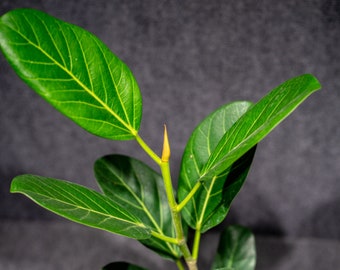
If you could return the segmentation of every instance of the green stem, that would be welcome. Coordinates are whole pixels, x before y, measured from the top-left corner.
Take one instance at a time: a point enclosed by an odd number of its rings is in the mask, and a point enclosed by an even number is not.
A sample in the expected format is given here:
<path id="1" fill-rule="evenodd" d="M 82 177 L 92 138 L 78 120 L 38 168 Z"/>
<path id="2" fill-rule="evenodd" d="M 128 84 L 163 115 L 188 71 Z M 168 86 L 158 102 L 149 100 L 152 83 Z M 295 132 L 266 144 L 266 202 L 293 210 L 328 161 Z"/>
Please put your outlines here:
<path id="1" fill-rule="evenodd" d="M 193 245 L 192 254 L 193 258 L 197 260 L 199 252 L 200 241 L 201 237 L 201 233 L 199 229 L 198 228 L 195 232 L 195 235 Z"/>
<path id="2" fill-rule="evenodd" d="M 204 212 L 205 214 L 206 210 L 210 196 L 211 192 L 212 194 L 212 189 L 217 178 L 216 175 L 212 180 L 212 181 L 207 191 L 207 195 L 206 195 L 202 210 L 201 215 L 196 225 L 196 229 L 195 234 L 193 246 L 193 257 L 196 261 L 197 260 L 199 252 L 200 241 L 201 235 L 201 228 L 204 217 Z"/>
<path id="3" fill-rule="evenodd" d="M 201 186 L 201 182 L 199 180 L 191 190 L 187 196 L 177 205 L 177 210 L 180 211 L 181 211 L 186 204 L 187 204 L 197 191 L 200 187 Z"/>
<path id="4" fill-rule="evenodd" d="M 166 126 L 165 128 L 164 135 L 164 140 L 162 157 L 159 157 L 144 141 L 138 134 L 134 135 L 136 140 L 142 148 L 160 167 L 164 183 L 169 206 L 170 208 L 176 234 L 176 239 L 175 239 L 161 235 L 156 232 L 153 232 L 153 235 L 165 241 L 172 242 L 176 242 L 183 255 L 185 261 L 189 269 L 190 270 L 197 270 L 197 260 L 193 258 L 186 242 L 182 224 L 180 212 L 174 195 L 171 176 L 169 163 L 170 153 L 170 148 L 167 136 Z M 182 264 L 180 267 L 179 264 L 177 261 L 177 265 L 181 270 L 184 269 Z"/>
<path id="5" fill-rule="evenodd" d="M 169 162 L 161 162 L 160 167 L 164 181 L 165 189 L 171 210 L 177 210 L 177 205 L 174 194 L 173 189 L 171 177 L 170 173 Z"/>
<path id="6" fill-rule="evenodd" d="M 171 178 L 169 163 L 168 161 L 164 162 L 161 162 L 160 166 L 165 186 L 165 188 L 173 220 L 176 233 L 176 237 L 178 240 L 178 245 L 188 266 L 190 270 L 197 270 L 197 266 L 196 261 L 192 256 L 186 242 L 181 221 L 181 217 L 180 213 L 177 209 L 177 205 L 174 194 L 173 189 Z"/>
<path id="7" fill-rule="evenodd" d="M 180 259 L 178 259 L 177 261 L 176 259 L 176 264 L 179 270 L 185 270 L 185 269 Z"/>

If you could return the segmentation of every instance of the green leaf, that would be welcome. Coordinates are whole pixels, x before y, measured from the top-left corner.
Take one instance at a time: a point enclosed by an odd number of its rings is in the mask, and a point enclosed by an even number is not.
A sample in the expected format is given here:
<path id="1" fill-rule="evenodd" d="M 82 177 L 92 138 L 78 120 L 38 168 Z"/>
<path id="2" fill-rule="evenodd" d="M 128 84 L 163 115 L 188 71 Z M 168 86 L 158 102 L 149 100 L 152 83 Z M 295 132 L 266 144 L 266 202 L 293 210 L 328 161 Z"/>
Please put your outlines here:
<path id="1" fill-rule="evenodd" d="M 32 175 L 21 175 L 14 178 L 11 185 L 11 192 L 16 193 L 22 193 L 34 201 L 41 206 L 59 215 L 76 222 L 92 227 L 104 230 L 121 235 L 136 239 L 146 239 L 150 237 L 150 231 L 139 219 L 116 204 L 109 198 L 95 191 L 76 184 L 60 180 Z"/>
<path id="2" fill-rule="evenodd" d="M 96 177 L 99 184 L 105 195 L 109 197 L 118 205 L 139 218 L 145 225 L 151 228 L 152 232 L 156 232 L 158 235 L 176 238 L 174 227 L 171 216 L 171 212 L 169 208 L 162 178 L 159 174 L 140 161 L 126 156 L 118 155 L 110 155 L 97 160 L 94 167 Z M 141 242 L 164 257 L 175 259 L 182 256 L 177 246 L 164 241 L 153 236 Z"/>
<path id="3" fill-rule="evenodd" d="M 221 235 L 217 253 L 214 260 L 213 266 L 212 270 L 255 270 L 256 258 L 255 240 L 253 235 L 249 229 L 239 226 L 230 226 L 224 230 Z"/>
<path id="4" fill-rule="evenodd" d="M 148 269 L 144 268 L 131 264 L 124 262 L 115 262 L 107 265 L 101 270 L 146 270 Z"/>
<path id="5" fill-rule="evenodd" d="M 138 86 L 129 68 L 104 45 L 97 37 L 81 28 L 64 22 L 37 10 L 29 9 L 16 9 L 0 17 L 0 47 L 8 61 L 20 77 L 24 81 L 40 95 L 62 113 L 71 119 L 86 130 L 96 135 L 106 138 L 120 140 L 134 139 L 138 131 L 141 119 L 142 109 L 142 100 Z"/>
<path id="6" fill-rule="evenodd" d="M 188 225 L 194 229 L 204 232 L 222 222 L 229 211 L 230 205 L 233 199 L 239 191 L 247 175 L 256 148 L 254 148 L 242 158 L 221 174 L 217 175 L 202 183 L 199 189 L 183 209 L 183 216 Z M 201 177 L 201 171 L 220 140 L 229 128 L 253 105 L 249 102 L 243 101 L 225 105 L 218 109 L 207 117 L 198 125 L 192 134 L 188 142 L 183 155 L 180 173 L 178 192 L 179 201 L 182 201 L 190 192 Z"/>
<path id="7" fill-rule="evenodd" d="M 226 133 L 220 141 L 204 167 L 201 171 L 201 177 L 198 181 L 210 180 L 213 176 L 221 173 L 253 147 L 267 135 L 282 121 L 300 104 L 310 95 L 321 87 L 316 78 L 309 74 L 305 74 L 287 81 L 277 87 L 264 97 L 240 118 Z"/>

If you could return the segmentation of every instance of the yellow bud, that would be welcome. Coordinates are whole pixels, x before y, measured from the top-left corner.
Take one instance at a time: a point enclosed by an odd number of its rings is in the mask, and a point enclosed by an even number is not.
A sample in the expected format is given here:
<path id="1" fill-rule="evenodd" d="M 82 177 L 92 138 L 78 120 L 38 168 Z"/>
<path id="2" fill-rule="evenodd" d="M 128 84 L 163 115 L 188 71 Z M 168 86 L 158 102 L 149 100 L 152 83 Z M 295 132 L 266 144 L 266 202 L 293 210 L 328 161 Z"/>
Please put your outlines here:
<path id="1" fill-rule="evenodd" d="M 170 158 L 171 153 L 170 148 L 170 146 L 168 138 L 167 129 L 165 124 L 164 126 L 164 136 L 163 145 L 162 156 L 161 158 L 162 162 L 168 162 Z"/>

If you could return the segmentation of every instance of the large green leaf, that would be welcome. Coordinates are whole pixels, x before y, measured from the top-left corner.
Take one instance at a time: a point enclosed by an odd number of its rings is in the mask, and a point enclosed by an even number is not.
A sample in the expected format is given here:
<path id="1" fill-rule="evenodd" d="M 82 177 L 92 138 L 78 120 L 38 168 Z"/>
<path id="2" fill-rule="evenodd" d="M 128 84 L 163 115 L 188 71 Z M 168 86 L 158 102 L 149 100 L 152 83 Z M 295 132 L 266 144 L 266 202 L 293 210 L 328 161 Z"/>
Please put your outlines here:
<path id="1" fill-rule="evenodd" d="M 266 136 L 300 104 L 310 95 L 314 92 L 320 89 L 320 85 L 316 78 L 309 74 L 305 74 L 287 81 L 277 87 L 264 97 L 242 116 L 226 133 L 220 141 L 211 155 L 201 172 L 201 177 L 198 181 L 210 180 L 212 177 L 221 173 L 225 170 Z"/>
<path id="2" fill-rule="evenodd" d="M 133 139 L 137 133 L 140 124 L 142 111 L 142 101 L 138 86 L 129 68 L 110 51 L 97 37 L 81 28 L 64 22 L 39 11 L 31 9 L 16 9 L 0 17 L 0 46 L 5 56 L 19 76 L 40 95 L 57 109 L 89 132 L 105 138 L 121 140 Z"/>
<path id="3" fill-rule="evenodd" d="M 140 161 L 126 156 L 118 155 L 110 155 L 97 160 L 94 167 L 97 180 L 105 195 L 111 198 L 115 203 L 136 216 L 153 231 L 161 235 L 176 238 L 174 227 L 171 216 L 171 212 L 169 208 L 162 178 L 159 174 Z M 172 259 L 181 257 L 181 253 L 176 245 L 165 242 L 153 236 L 141 242 L 161 255 Z"/>
<path id="4" fill-rule="evenodd" d="M 256 255 L 255 240 L 253 235 L 249 229 L 239 226 L 229 226 L 222 232 L 216 256 L 215 256 L 212 270 L 254 270 L 256 262 Z"/>
<path id="5" fill-rule="evenodd" d="M 183 210 L 183 216 L 188 225 L 193 228 L 203 232 L 215 226 L 223 221 L 230 207 L 231 202 L 240 189 L 246 177 L 251 164 L 255 149 L 253 149 L 238 161 L 220 175 L 215 175 L 209 180 L 202 182 L 200 188 L 186 205 Z M 192 134 L 188 142 L 183 155 L 181 166 L 178 193 L 179 200 L 182 201 L 190 192 L 201 177 L 201 171 L 220 140 L 229 128 L 253 105 L 249 102 L 244 101 L 242 102 L 236 102 L 222 106 L 203 120 L 196 128 Z"/>
<path id="6" fill-rule="evenodd" d="M 123 262 L 114 262 L 112 263 L 111 263 L 102 268 L 102 270 L 148 270 L 146 269 L 129 263 Z"/>
<path id="7" fill-rule="evenodd" d="M 107 197 L 95 191 L 76 184 L 65 181 L 33 175 L 21 175 L 13 179 L 11 186 L 11 192 L 24 194 L 43 207 L 59 215 L 76 222 L 92 227 L 108 231 L 114 233 L 137 239 L 146 239 L 150 237 L 150 230 L 136 217 L 122 208 Z"/>

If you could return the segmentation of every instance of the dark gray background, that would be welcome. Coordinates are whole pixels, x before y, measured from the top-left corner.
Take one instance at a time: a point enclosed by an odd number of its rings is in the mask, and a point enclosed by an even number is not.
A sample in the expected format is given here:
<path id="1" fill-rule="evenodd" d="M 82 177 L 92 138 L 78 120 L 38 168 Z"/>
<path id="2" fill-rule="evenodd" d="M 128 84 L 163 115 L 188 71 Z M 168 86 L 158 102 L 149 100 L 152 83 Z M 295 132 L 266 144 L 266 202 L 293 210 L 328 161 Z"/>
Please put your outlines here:
<path id="1" fill-rule="evenodd" d="M 209 113 L 223 104 L 237 100 L 256 101 L 277 85 L 290 78 L 306 73 L 313 73 L 322 84 L 323 90 L 312 95 L 286 120 L 259 145 L 251 171 L 244 187 L 235 201 L 225 224 L 236 223 L 250 227 L 259 237 L 267 236 L 285 239 L 323 239 L 319 241 L 340 241 L 340 78 L 340 2 L 335 0 L 283 1 L 252 1 L 248 0 L 228 1 L 103 1 L 2 0 L 0 4 L 0 14 L 19 7 L 37 8 L 66 21 L 79 25 L 96 34 L 132 69 L 142 91 L 144 107 L 140 134 L 157 152 L 161 149 L 163 123 L 167 124 L 171 143 L 173 176 L 176 179 L 183 149 L 194 127 Z M 110 153 L 123 153 L 142 159 L 151 164 L 150 160 L 137 146 L 136 142 L 118 142 L 105 140 L 88 134 L 52 108 L 20 81 L 0 54 L 0 89 L 1 93 L 0 118 L 0 219 L 13 225 L 28 221 L 61 222 L 60 218 L 40 208 L 22 196 L 9 194 L 10 181 L 14 176 L 24 173 L 30 173 L 70 180 L 96 189 L 92 168 L 95 159 Z M 276 267 L 267 269 L 291 269 Z"/>

